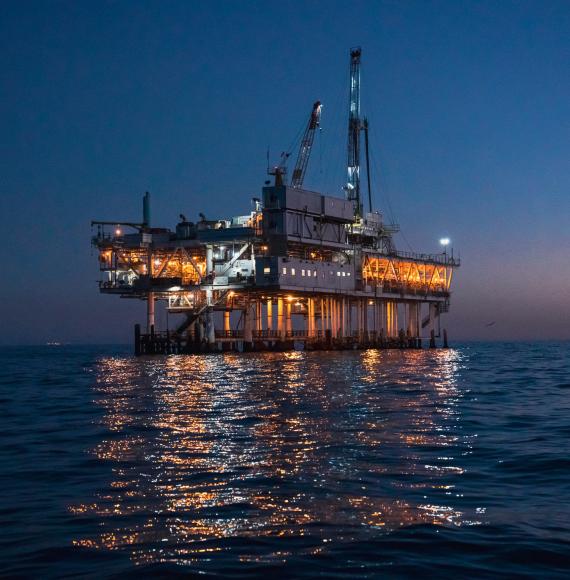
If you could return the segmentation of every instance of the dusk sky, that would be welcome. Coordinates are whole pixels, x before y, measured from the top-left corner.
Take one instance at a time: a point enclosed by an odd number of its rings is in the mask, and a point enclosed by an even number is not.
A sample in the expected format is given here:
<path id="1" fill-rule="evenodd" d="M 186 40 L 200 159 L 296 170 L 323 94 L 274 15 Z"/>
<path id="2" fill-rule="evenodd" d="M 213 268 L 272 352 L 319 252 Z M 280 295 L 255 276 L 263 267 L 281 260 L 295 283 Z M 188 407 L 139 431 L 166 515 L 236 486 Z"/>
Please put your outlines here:
<path id="1" fill-rule="evenodd" d="M 269 145 L 273 163 L 304 125 L 314 100 L 323 101 L 322 132 L 317 138 L 306 183 L 309 188 L 341 196 L 345 175 L 348 61 L 350 46 L 362 45 L 362 111 L 370 119 L 375 207 L 400 224 L 403 233 L 395 238 L 399 250 L 441 252 L 438 239 L 448 235 L 463 264 L 455 274 L 451 309 L 445 320 L 452 339 L 570 339 L 570 2 L 427 2 L 286 2 L 273 2 L 3 2 L 0 6 L 1 133 L 0 224 L 2 235 L 2 343 L 85 342 L 131 342 L 132 324 L 144 321 L 145 303 L 98 294 L 98 260 L 90 245 L 90 220 L 140 220 L 142 193 L 152 192 L 153 225 L 174 227 L 181 212 L 195 222 L 200 211 L 210 218 L 248 213 L 266 178 L 266 152 Z"/>

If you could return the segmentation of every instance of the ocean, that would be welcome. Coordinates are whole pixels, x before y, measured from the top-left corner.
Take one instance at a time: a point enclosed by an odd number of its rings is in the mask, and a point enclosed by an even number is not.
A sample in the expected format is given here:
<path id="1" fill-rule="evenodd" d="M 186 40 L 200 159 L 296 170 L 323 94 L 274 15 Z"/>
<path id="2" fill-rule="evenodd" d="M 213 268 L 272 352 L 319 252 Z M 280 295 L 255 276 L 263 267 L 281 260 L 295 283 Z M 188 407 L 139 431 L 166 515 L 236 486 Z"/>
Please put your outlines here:
<path id="1" fill-rule="evenodd" d="M 0 397 L 2 413 L 0 447 L 0 560 L 2 577 L 118 577 L 207 575 L 229 577 L 346 578 L 426 576 L 442 578 L 569 577 L 570 563 L 570 343 L 467 343 L 446 350 L 258 353 L 134 358 L 129 347 L 4 347 L 0 352 Z"/>

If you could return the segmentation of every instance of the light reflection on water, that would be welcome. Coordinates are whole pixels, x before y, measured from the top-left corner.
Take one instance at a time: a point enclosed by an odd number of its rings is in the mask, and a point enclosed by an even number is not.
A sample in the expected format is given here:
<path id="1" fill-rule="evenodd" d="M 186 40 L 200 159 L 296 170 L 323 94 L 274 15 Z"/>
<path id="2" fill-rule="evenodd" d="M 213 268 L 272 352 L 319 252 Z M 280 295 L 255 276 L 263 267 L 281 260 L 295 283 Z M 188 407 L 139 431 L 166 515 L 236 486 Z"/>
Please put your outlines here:
<path id="1" fill-rule="evenodd" d="M 245 542 L 236 548 L 235 540 L 257 538 L 304 538 L 301 548 L 306 553 L 324 553 L 330 543 L 350 542 L 414 524 L 455 526 L 479 524 L 483 507 L 468 513 L 455 501 L 462 495 L 463 459 L 472 449 L 470 439 L 462 434 L 462 419 L 458 404 L 465 393 L 460 390 L 458 379 L 467 356 L 457 351 L 370 351 L 347 353 L 276 353 L 241 355 L 155 357 L 150 359 L 102 358 L 98 365 L 94 389 L 96 403 L 103 408 L 108 435 L 90 452 L 101 461 L 110 462 L 113 478 L 91 503 L 71 506 L 72 513 L 98 518 L 102 532 L 96 536 L 75 538 L 75 545 L 92 548 L 127 550 L 135 563 L 205 561 L 233 548 L 243 561 L 286 560 L 290 554 L 280 549 L 262 550 Z"/>

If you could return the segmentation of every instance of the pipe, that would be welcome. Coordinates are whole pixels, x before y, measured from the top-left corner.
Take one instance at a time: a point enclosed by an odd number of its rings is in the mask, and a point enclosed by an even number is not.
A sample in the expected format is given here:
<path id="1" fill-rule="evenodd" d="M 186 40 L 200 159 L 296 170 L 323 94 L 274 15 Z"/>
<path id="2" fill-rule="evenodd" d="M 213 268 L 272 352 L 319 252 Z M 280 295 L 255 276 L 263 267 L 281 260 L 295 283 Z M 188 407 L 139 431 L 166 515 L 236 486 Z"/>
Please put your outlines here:
<path id="1" fill-rule="evenodd" d="M 151 219 L 150 198 L 150 193 L 147 191 L 143 197 L 143 225 L 146 227 L 150 227 L 151 223 Z"/>

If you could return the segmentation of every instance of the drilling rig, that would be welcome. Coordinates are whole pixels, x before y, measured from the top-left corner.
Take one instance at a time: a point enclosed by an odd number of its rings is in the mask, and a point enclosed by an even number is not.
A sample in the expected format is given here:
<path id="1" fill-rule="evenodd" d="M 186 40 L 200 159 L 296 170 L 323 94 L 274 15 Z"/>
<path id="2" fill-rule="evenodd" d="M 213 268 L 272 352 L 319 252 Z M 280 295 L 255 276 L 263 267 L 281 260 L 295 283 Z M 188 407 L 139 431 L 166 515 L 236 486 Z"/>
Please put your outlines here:
<path id="1" fill-rule="evenodd" d="M 280 164 L 268 171 L 275 176 L 274 185 L 267 181 L 260 198 L 253 198 L 255 208 L 248 214 L 214 220 L 188 221 L 183 214 L 174 231 L 150 226 L 150 197 L 146 194 L 142 222 L 92 222 L 99 227 L 93 243 L 98 250 L 102 279 L 99 286 L 102 293 L 147 301 L 146 333 L 135 324 L 135 354 L 161 354 L 235 350 L 248 351 L 293 349 L 303 344 L 305 349 L 418 348 L 427 340 L 432 347 L 441 330 L 441 314 L 448 311 L 452 276 L 460 261 L 449 254 L 420 254 L 396 251 L 391 238 L 397 227 L 384 223 L 381 213 L 372 211 L 368 146 L 368 122 L 360 113 L 360 76 L 361 48 L 352 48 L 350 54 L 347 177 L 344 196 L 327 195 L 303 188 L 315 136 L 320 126 L 322 103 L 315 101 L 302 136 L 290 185 L 285 184 L 287 153 L 282 154 Z M 166 314 L 183 318 L 173 329 L 155 329 L 155 301 L 166 305 Z M 369 212 L 364 212 L 361 187 L 361 136 L 364 132 Z"/>

